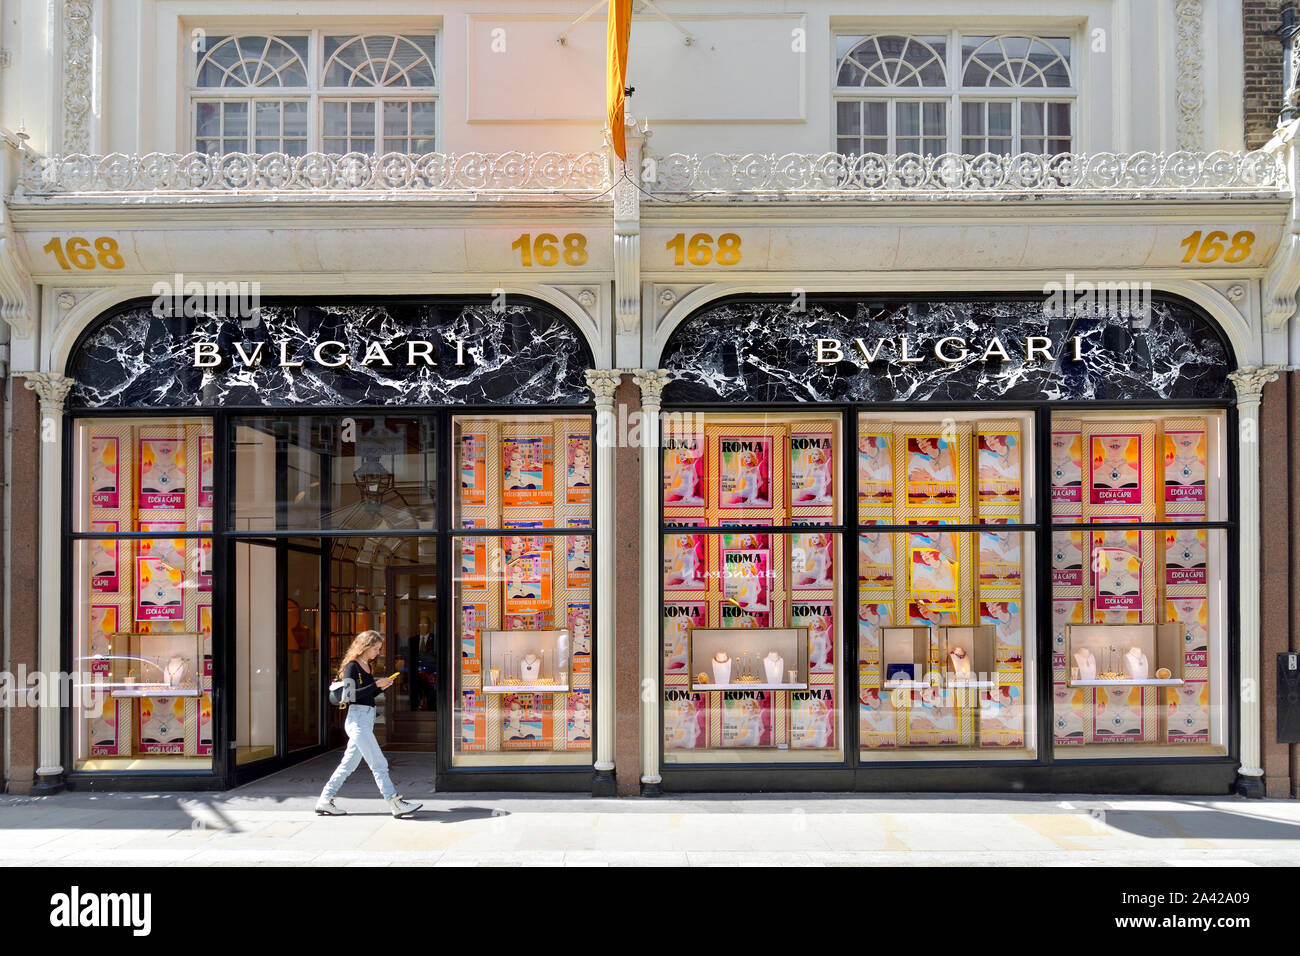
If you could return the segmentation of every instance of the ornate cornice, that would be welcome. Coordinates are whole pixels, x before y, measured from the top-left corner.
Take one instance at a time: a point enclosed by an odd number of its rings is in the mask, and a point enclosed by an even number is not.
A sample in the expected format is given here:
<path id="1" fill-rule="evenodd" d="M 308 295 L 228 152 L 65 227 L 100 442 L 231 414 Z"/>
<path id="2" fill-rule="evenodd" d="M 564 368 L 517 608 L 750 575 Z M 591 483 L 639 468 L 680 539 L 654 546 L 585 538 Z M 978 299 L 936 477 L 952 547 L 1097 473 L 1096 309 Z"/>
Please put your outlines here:
<path id="1" fill-rule="evenodd" d="M 1203 6 L 1201 0 L 1177 0 L 1175 9 L 1176 23 L 1176 45 L 1175 56 L 1177 70 L 1175 96 L 1178 109 L 1177 130 L 1177 147 L 1181 150 L 1195 150 L 1201 148 L 1204 139 L 1202 117 L 1204 102 L 1204 87 L 1201 73 L 1204 56 L 1202 37 Z"/>
<path id="2" fill-rule="evenodd" d="M 63 7 L 63 126 L 61 143 L 63 151 L 70 153 L 84 153 L 90 150 L 90 128 L 89 124 L 93 84 L 92 65 L 93 61 L 92 22 L 93 3 L 89 0 L 65 0 Z"/>
<path id="3" fill-rule="evenodd" d="M 75 380 L 59 373 L 26 371 L 17 371 L 14 375 L 25 379 L 25 388 L 36 392 L 39 398 L 41 411 L 48 414 L 61 414 L 67 396 L 75 384 Z"/>
<path id="4" fill-rule="evenodd" d="M 594 369 L 585 371 L 587 384 L 593 393 L 597 407 L 605 406 L 612 407 L 616 390 L 621 383 L 622 371 L 615 369 Z"/>
<path id="5" fill-rule="evenodd" d="M 1286 370 L 1284 365 L 1266 365 L 1264 366 L 1244 366 L 1233 372 L 1229 373 L 1228 377 L 1236 389 L 1239 405 L 1252 405 L 1260 402 L 1265 385 L 1276 380 L 1280 372 Z"/>
<path id="6" fill-rule="evenodd" d="M 633 376 L 633 381 L 641 389 L 641 403 L 643 407 L 650 406 L 658 407 L 661 403 L 662 389 L 675 377 L 671 371 L 638 369 Z"/>

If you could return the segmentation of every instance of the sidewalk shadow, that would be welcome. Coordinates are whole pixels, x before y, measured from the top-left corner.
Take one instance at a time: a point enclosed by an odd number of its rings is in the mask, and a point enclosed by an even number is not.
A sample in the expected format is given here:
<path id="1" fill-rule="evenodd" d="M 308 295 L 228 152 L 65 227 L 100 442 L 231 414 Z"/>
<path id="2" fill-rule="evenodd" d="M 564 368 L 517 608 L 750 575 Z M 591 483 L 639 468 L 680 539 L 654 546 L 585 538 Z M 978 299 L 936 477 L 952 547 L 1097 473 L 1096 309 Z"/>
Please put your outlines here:
<path id="1" fill-rule="evenodd" d="M 1105 825 L 1142 837 L 1156 839 L 1190 839 L 1263 841 L 1300 840 L 1300 824 L 1206 808 L 1174 811 L 1105 810 L 1101 820 Z"/>

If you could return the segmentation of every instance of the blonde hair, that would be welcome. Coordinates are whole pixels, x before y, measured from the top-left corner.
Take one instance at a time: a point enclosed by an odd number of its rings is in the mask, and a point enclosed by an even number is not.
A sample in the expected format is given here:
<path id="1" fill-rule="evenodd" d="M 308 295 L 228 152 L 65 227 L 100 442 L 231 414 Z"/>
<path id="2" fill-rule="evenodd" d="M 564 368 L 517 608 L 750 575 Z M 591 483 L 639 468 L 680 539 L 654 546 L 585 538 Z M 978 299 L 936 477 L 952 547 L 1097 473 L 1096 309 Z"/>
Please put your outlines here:
<path id="1" fill-rule="evenodd" d="M 358 634 L 349 647 L 342 660 L 338 674 L 341 680 L 349 663 L 359 659 L 365 652 L 376 645 L 383 643 L 384 638 L 380 633 L 374 630 L 366 630 Z"/>

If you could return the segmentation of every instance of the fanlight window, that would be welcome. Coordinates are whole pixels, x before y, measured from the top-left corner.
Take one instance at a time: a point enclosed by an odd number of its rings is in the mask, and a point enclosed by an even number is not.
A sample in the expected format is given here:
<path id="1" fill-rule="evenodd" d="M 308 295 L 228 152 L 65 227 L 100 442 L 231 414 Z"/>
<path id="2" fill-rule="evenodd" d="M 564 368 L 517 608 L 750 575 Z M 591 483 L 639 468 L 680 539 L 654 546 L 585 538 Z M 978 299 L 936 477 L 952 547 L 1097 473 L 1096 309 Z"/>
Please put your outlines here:
<path id="1" fill-rule="evenodd" d="M 387 35 L 366 36 L 326 36 L 325 41 L 325 57 L 324 86 L 329 87 L 433 87 L 435 83 L 434 62 L 434 40 L 433 36 L 411 37 Z"/>
<path id="2" fill-rule="evenodd" d="M 259 87 L 304 88 L 309 84 L 307 79 L 308 37 L 240 36 L 210 37 L 204 51 L 200 51 L 197 72 L 197 86 L 202 88 Z"/>
<path id="3" fill-rule="evenodd" d="M 1042 38 L 1026 36 L 1006 36 L 996 37 L 962 36 L 963 73 L 962 82 L 964 87 L 1015 88 L 1070 88 L 1072 84 L 1069 62 L 1070 42 L 1068 38 Z"/>
<path id="4" fill-rule="evenodd" d="M 947 43 L 944 37 L 882 35 L 866 37 L 841 56 L 838 71 L 838 85 L 842 87 L 945 87 L 947 83 L 945 64 Z"/>

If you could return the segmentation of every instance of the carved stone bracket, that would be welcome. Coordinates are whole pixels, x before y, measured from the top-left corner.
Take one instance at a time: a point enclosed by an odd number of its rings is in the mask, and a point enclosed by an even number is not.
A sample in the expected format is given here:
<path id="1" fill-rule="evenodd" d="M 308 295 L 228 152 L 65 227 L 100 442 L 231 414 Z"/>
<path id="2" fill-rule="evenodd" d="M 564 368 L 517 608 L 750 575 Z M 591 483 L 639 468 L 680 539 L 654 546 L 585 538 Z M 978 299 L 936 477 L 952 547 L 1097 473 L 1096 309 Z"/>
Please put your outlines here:
<path id="1" fill-rule="evenodd" d="M 1236 388 L 1239 406 L 1258 405 L 1262 398 L 1262 393 L 1265 385 L 1276 380 L 1285 367 L 1280 365 L 1266 365 L 1264 366 L 1245 366 L 1229 374 L 1228 378 Z"/>
<path id="2" fill-rule="evenodd" d="M 14 373 L 15 377 L 25 378 L 25 388 L 36 392 L 39 398 L 42 413 L 49 415 L 58 415 L 62 413 L 67 396 L 76 383 L 71 377 L 51 372 L 20 371 Z"/>
<path id="3" fill-rule="evenodd" d="M 671 371 L 638 369 L 634 374 L 633 381 L 641 389 L 641 403 L 643 407 L 652 406 L 658 408 L 661 404 L 662 390 L 675 376 Z"/>
<path id="4" fill-rule="evenodd" d="M 585 371 L 587 384 L 593 393 L 597 407 L 612 407 L 616 390 L 621 382 L 622 372 L 616 369 L 594 369 Z"/>
<path id="5" fill-rule="evenodd" d="M 13 229 L 7 208 L 4 203 L 0 201 L 0 320 L 10 325 L 16 337 L 23 338 L 31 336 L 36 328 L 36 290 L 22 245 Z"/>

